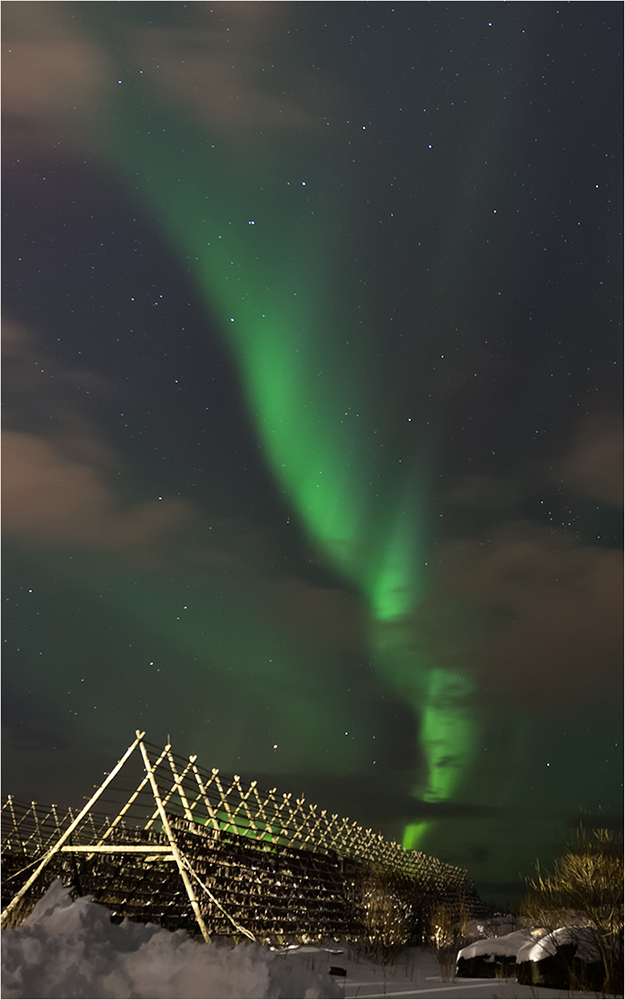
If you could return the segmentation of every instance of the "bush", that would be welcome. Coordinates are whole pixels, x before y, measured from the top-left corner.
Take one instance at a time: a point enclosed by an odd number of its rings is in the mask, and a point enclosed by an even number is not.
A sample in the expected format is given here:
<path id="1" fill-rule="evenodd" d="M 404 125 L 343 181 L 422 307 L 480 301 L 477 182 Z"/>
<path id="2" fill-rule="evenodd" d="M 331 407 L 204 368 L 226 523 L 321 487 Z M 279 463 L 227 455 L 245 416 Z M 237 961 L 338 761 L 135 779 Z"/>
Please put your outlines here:
<path id="1" fill-rule="evenodd" d="M 457 953 L 469 939 L 469 930 L 472 913 L 470 905 L 464 900 L 460 898 L 453 903 L 440 901 L 434 904 L 430 910 L 429 921 L 429 939 L 436 951 L 442 979 L 445 983 L 453 978 L 453 973 L 455 969 Z"/>
<path id="2" fill-rule="evenodd" d="M 354 880 L 355 899 L 361 932 L 360 936 L 367 950 L 372 957 L 385 962 L 390 960 L 400 949 L 413 940 L 417 918 L 416 895 L 416 886 L 408 879 L 404 879 L 391 873 L 372 868 L 362 870 Z"/>
<path id="3" fill-rule="evenodd" d="M 623 904 L 624 874 L 622 846 L 607 829 L 593 830 L 590 836 L 581 826 L 574 841 L 569 845 L 565 854 L 555 860 L 553 873 L 542 873 L 537 863 L 537 879 L 527 880 L 528 892 L 522 904 L 521 913 L 530 924 L 553 931 L 560 927 L 585 927 L 600 960 L 603 976 L 602 990 L 616 994 L 623 992 Z M 571 987 L 584 985 L 570 982 Z M 575 966 L 579 977 L 579 962 Z"/>

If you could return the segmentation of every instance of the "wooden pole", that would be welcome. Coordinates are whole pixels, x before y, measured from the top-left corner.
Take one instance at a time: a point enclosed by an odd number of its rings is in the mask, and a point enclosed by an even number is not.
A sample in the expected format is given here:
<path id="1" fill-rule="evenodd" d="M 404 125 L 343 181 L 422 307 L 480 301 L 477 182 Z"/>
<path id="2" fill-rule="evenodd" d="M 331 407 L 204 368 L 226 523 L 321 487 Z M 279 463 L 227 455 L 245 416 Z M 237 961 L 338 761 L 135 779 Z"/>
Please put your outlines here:
<path id="1" fill-rule="evenodd" d="M 133 803 L 137 798 L 149 780 L 147 774 L 141 781 L 135 791 L 130 797 L 113 821 L 107 828 L 101 839 L 97 842 L 99 847 L 111 834 L 116 826 L 123 818 L 125 814 L 130 808 Z M 155 768 L 159 766 L 169 749 L 169 745 L 164 749 L 154 765 Z"/>
<path id="2" fill-rule="evenodd" d="M 202 780 L 195 763 L 192 764 L 192 769 L 197 781 L 207 812 L 208 819 L 212 822 L 213 829 L 220 831 L 220 827 L 217 815 L 211 806 L 207 790 Z M 212 773 L 215 774 L 215 768 Z"/>
<path id="3" fill-rule="evenodd" d="M 182 804 L 185 816 L 188 821 L 194 822 L 194 818 L 190 808 L 183 784 L 183 781 L 188 771 L 196 761 L 197 755 L 191 756 L 181 776 L 178 774 L 172 753 L 168 751 L 167 755 L 174 780 L 174 784 L 178 791 Z"/>
<path id="4" fill-rule="evenodd" d="M 172 770 L 172 775 L 174 779 L 174 783 L 162 800 L 165 807 L 178 787 L 178 777 L 177 773 L 171 752 L 171 744 L 167 744 L 161 756 L 158 760 L 152 767 L 154 773 L 165 756 L 167 756 Z M 143 828 L 147 830 L 155 821 L 159 815 L 158 809 L 156 809 Z M 190 763 L 185 769 L 182 776 L 184 778 L 190 766 Z M 189 809 L 189 814 L 186 818 L 193 820 Z M 188 809 L 188 804 L 187 802 L 184 809 Z"/>
<path id="5" fill-rule="evenodd" d="M 110 854 L 118 853 L 155 854 L 160 854 L 164 855 L 163 860 L 174 859 L 171 850 L 171 846 L 157 845 L 76 845 L 74 846 L 65 846 L 61 848 L 61 853 L 88 853 L 93 854 L 97 853 Z"/>
<path id="6" fill-rule="evenodd" d="M 164 808 L 151 765 L 144 745 L 142 741 L 142 735 L 137 730 L 138 743 L 144 762 L 145 768 L 149 778 L 155 800 L 163 827 L 169 842 L 192 907 L 200 930 L 205 941 L 210 944 L 211 939 L 201 914 L 199 905 L 194 890 L 187 873 Z"/>
<path id="7" fill-rule="evenodd" d="M 142 745 L 141 741 L 145 733 L 137 730 L 135 740 L 105 780 L 57 842 L 46 854 L 41 862 L 27 881 L 13 898 L 0 916 L 0 926 L 4 925 L 7 917 L 47 865 L 51 859 L 60 849 L 95 803 L 105 789 L 121 769 L 137 746 Z"/>
<path id="8" fill-rule="evenodd" d="M 23 854 L 27 855 L 19 832 L 17 820 L 15 813 L 13 795 L 8 795 L 8 804 L 13 824 L 13 832 L 21 849 Z"/>

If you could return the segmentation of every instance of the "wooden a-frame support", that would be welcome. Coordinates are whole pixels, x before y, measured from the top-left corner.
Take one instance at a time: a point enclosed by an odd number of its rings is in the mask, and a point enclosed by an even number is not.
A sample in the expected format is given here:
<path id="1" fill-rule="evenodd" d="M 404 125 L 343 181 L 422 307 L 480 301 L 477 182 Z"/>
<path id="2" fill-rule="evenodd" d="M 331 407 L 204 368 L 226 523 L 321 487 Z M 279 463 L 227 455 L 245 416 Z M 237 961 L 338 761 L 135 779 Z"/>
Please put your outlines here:
<path id="1" fill-rule="evenodd" d="M 175 786 L 181 788 L 168 744 L 154 766 L 150 762 L 143 739 L 146 733 L 138 730 L 135 739 L 124 755 L 70 825 L 46 854 L 29 878 L 0 915 L 0 926 L 5 926 L 7 918 L 57 853 L 128 853 L 162 855 L 162 860 L 175 860 L 203 939 L 209 943 L 211 939 L 200 911 L 199 904 L 165 810 L 154 772 L 156 768 L 167 755 L 173 773 Z M 169 846 L 159 845 L 125 845 L 103 844 L 112 826 L 97 843 L 77 845 L 66 844 L 70 837 L 137 748 L 141 753 L 146 774 L 135 793 L 130 798 L 114 821 L 113 826 L 117 824 L 146 783 L 149 782 L 163 830 L 169 842 Z M 185 813 L 189 808 L 184 798 Z M 189 764 L 194 764 L 195 756 Z"/>

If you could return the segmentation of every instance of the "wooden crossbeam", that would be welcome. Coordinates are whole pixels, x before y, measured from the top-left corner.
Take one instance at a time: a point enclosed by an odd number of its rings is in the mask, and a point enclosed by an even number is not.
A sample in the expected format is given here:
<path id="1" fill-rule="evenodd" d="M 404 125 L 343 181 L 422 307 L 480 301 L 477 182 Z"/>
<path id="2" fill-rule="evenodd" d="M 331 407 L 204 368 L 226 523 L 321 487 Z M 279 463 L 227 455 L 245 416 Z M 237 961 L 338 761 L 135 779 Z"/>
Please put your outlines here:
<path id="1" fill-rule="evenodd" d="M 204 796 L 201 786 L 199 791 L 195 792 L 195 789 L 191 790 L 191 782 L 190 778 L 184 789 L 184 793 L 186 800 L 189 813 L 191 814 L 189 818 L 195 823 L 197 820 L 196 813 L 198 804 L 203 801 Z M 186 768 L 182 778 L 186 778 L 189 768 L 191 768 L 196 779 L 199 773 L 195 764 L 198 755 L 194 755 L 189 758 L 189 764 Z"/>
<path id="2" fill-rule="evenodd" d="M 200 911 L 199 905 L 192 885 L 190 881 L 169 822 L 149 758 L 145 747 L 142 741 L 143 734 L 137 731 L 137 742 L 142 755 L 146 771 L 148 775 L 164 831 L 169 841 L 172 853 L 174 857 L 184 884 L 191 905 L 204 940 L 210 943 L 211 939 Z"/>
<path id="3" fill-rule="evenodd" d="M 237 791 L 239 792 L 241 799 L 241 806 L 243 807 L 247 817 L 250 828 L 256 831 L 257 829 L 253 816 L 248 806 L 248 799 L 252 792 L 252 786 L 248 788 L 247 792 L 243 792 L 238 775 L 235 780 Z"/>
<path id="4" fill-rule="evenodd" d="M 95 845 L 66 845 L 60 849 L 61 853 L 87 853 L 94 854 L 98 853 L 102 854 L 125 853 L 148 854 L 157 854 L 168 855 L 162 860 L 175 860 L 170 846 L 158 845 Z"/>
<path id="5" fill-rule="evenodd" d="M 183 780 L 189 770 L 195 762 L 196 756 L 189 758 L 189 761 L 181 775 L 178 774 L 171 751 L 168 750 L 167 757 L 174 779 L 174 783 L 178 791 L 183 807 L 186 819 L 193 822 L 193 816 L 188 803 L 183 784 Z"/>
<path id="6" fill-rule="evenodd" d="M 102 843 L 111 836 L 117 825 L 122 822 L 123 818 L 136 800 L 145 787 L 150 782 L 147 773 L 137 787 L 135 791 L 126 802 L 113 821 L 107 828 L 99 843 Z M 163 750 L 160 756 L 157 760 L 154 766 L 158 767 L 164 758 L 170 746 L 169 743 Z"/>
<path id="7" fill-rule="evenodd" d="M 219 791 L 221 799 L 217 807 L 217 814 L 220 810 L 225 812 L 228 818 L 228 821 L 223 828 L 220 822 L 220 828 L 227 830 L 230 825 L 232 833 L 238 833 L 238 829 L 235 821 L 236 815 L 232 813 L 228 799 L 228 797 L 239 776 L 234 776 L 230 786 L 225 792 L 218 774 L 214 768 L 213 773 L 215 784 Z"/>
<path id="8" fill-rule="evenodd" d="M 70 837 L 74 830 L 113 779 L 121 769 L 138 745 L 145 734 L 137 731 L 136 739 L 88 802 L 83 808 L 76 819 L 61 836 L 55 845 L 47 853 L 30 877 L 14 897 L 2 913 L 0 917 L 0 926 L 5 923 L 10 913 L 39 876 L 41 872 L 48 864 L 54 855 Z"/>
<path id="9" fill-rule="evenodd" d="M 164 808 L 166 806 L 177 788 L 175 779 L 175 777 L 171 787 L 161 799 Z M 144 829 L 149 829 L 159 817 L 160 814 L 158 806 L 152 814 L 145 825 Z M 169 743 L 163 755 L 166 756 L 170 749 L 171 745 Z"/>
<path id="10" fill-rule="evenodd" d="M 20 837 L 19 836 L 19 825 L 15 813 L 14 805 L 13 796 L 9 795 L 8 800 L 8 805 L 13 825 L 13 830 L 18 839 L 19 843 L 22 848 L 23 853 L 26 853 Z M 5 806 L 2 806 L 3 810 L 4 810 Z"/>
<path id="11" fill-rule="evenodd" d="M 216 814 L 212 807 L 207 793 L 207 789 L 195 764 L 193 762 L 192 770 L 198 784 L 204 805 L 207 811 L 207 816 L 208 820 L 214 829 L 219 830 L 220 828 Z M 211 777 L 209 784 L 214 780 Z M 213 776 L 214 778 L 215 771 L 213 771 Z"/>
<path id="12" fill-rule="evenodd" d="M 276 842 L 273 832 L 271 822 L 267 817 L 266 806 L 270 799 L 269 795 L 263 802 L 260 797 L 257 786 L 257 782 L 253 781 L 250 786 L 250 789 L 253 793 L 257 806 L 257 811 L 256 815 L 261 817 L 262 823 L 262 828 L 263 835 L 261 839 L 266 840 L 268 835 L 272 843 Z"/>

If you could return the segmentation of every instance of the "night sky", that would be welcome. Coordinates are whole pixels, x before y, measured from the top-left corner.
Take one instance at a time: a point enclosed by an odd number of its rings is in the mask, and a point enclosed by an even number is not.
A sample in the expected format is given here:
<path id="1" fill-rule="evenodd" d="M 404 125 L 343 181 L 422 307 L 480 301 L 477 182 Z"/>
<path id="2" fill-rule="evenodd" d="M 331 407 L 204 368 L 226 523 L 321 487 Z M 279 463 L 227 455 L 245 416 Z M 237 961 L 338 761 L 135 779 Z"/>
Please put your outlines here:
<path id="1" fill-rule="evenodd" d="M 537 856 L 547 864 L 579 821 L 619 825 L 622 808 L 622 4 L 612 3 L 4 3 L 3 7 L 3 569 L 4 793 L 45 802 L 80 803 L 143 728 L 149 738 L 215 767 L 305 796 L 405 844 L 467 868 L 486 898 L 516 897 Z"/>

